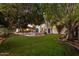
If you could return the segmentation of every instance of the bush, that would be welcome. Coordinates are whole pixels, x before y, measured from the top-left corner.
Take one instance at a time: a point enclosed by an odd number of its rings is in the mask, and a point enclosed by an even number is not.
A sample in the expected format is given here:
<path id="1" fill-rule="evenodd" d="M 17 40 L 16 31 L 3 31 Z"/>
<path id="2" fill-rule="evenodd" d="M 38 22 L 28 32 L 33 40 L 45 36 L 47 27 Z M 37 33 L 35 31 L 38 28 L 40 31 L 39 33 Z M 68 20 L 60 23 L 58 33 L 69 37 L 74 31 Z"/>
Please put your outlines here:
<path id="1" fill-rule="evenodd" d="M 0 28 L 0 37 L 8 37 L 10 32 L 9 31 L 7 28 Z"/>

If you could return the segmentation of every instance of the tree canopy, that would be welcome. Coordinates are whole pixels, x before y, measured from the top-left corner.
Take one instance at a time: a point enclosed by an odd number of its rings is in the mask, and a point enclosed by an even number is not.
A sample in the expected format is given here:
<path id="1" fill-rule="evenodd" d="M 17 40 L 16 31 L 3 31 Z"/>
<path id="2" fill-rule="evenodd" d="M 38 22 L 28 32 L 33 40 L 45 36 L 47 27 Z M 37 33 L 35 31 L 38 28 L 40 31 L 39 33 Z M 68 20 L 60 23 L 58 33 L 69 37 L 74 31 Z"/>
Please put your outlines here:
<path id="1" fill-rule="evenodd" d="M 18 27 L 27 27 L 27 25 L 28 23 L 38 25 L 44 23 L 45 21 L 49 22 L 52 27 L 53 24 L 57 24 L 59 22 L 69 29 L 72 23 L 79 19 L 79 11 L 78 13 L 79 8 L 79 4 L 71 3 L 65 3 L 61 4 L 61 3 L 56 4 L 58 3 L 55 3 L 51 4 L 53 3 L 47 4 L 49 3 L 44 4 L 40 3 L 36 4 L 21 4 L 17 3 L 19 4 L 13 3 L 15 4 L 0 4 L 0 12 L 3 13 L 4 16 L 6 21 L 7 21 L 7 24 L 11 24 L 8 26 L 11 27 L 14 25 Z"/>
<path id="2" fill-rule="evenodd" d="M 41 7 L 40 9 L 39 4 L 0 4 L 0 11 L 4 14 L 5 18 L 5 19 L 8 23 L 9 25 L 10 23 L 9 27 L 13 27 L 11 26 L 16 25 L 18 27 L 23 27 L 23 28 L 27 27 L 27 24 L 30 24 L 28 23 L 38 25 L 43 23 L 44 22 L 43 13 L 41 10 Z"/>

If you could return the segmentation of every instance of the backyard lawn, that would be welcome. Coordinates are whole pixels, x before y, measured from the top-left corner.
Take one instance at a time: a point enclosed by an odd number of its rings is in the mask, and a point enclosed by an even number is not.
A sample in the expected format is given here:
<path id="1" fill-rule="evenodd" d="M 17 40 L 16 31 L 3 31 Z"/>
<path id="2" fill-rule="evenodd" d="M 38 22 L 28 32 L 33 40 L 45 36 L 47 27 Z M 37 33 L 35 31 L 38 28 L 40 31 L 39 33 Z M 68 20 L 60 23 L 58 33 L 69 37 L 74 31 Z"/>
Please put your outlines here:
<path id="1" fill-rule="evenodd" d="M 13 36 L 10 36 L 4 44 L 0 46 L 0 53 L 8 53 L 8 55 L 12 55 L 25 56 L 31 56 L 29 55 L 34 56 L 62 56 L 69 55 L 67 56 L 72 55 L 79 55 L 79 51 L 72 47 L 67 44 L 63 43 L 58 40 L 59 36 L 60 35 L 49 35 L 34 37 L 30 37 L 15 35 L 11 35 Z"/>

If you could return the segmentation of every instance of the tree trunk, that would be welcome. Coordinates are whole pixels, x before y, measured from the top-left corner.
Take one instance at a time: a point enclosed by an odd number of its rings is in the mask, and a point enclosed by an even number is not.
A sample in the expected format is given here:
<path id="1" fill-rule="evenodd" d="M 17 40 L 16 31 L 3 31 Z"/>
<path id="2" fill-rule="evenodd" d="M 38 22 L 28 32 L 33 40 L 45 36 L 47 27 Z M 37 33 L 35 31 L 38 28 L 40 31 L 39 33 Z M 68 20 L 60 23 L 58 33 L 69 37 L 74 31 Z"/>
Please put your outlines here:
<path id="1" fill-rule="evenodd" d="M 79 39 L 79 25 L 78 27 L 78 41 Z"/>

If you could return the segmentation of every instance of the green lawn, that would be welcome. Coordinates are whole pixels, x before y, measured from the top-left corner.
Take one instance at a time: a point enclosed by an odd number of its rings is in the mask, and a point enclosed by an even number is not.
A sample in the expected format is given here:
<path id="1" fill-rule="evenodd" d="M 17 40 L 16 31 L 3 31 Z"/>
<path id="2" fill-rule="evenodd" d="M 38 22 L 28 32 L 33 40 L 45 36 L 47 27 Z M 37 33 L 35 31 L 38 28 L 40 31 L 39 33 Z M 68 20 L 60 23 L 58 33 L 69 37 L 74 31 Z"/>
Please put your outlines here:
<path id="1" fill-rule="evenodd" d="M 45 55 L 49 56 L 47 55 L 52 56 L 50 55 L 54 56 L 58 56 L 71 55 L 79 55 L 79 51 L 72 47 L 67 44 L 63 43 L 58 40 L 59 35 L 49 35 L 37 37 L 30 37 L 15 35 L 13 35 L 9 37 L 5 43 L 6 44 L 1 45 L 0 48 L 0 53 L 9 53 L 9 55 L 23 55 L 28 56 L 26 55 L 37 56 L 47 56 Z"/>

